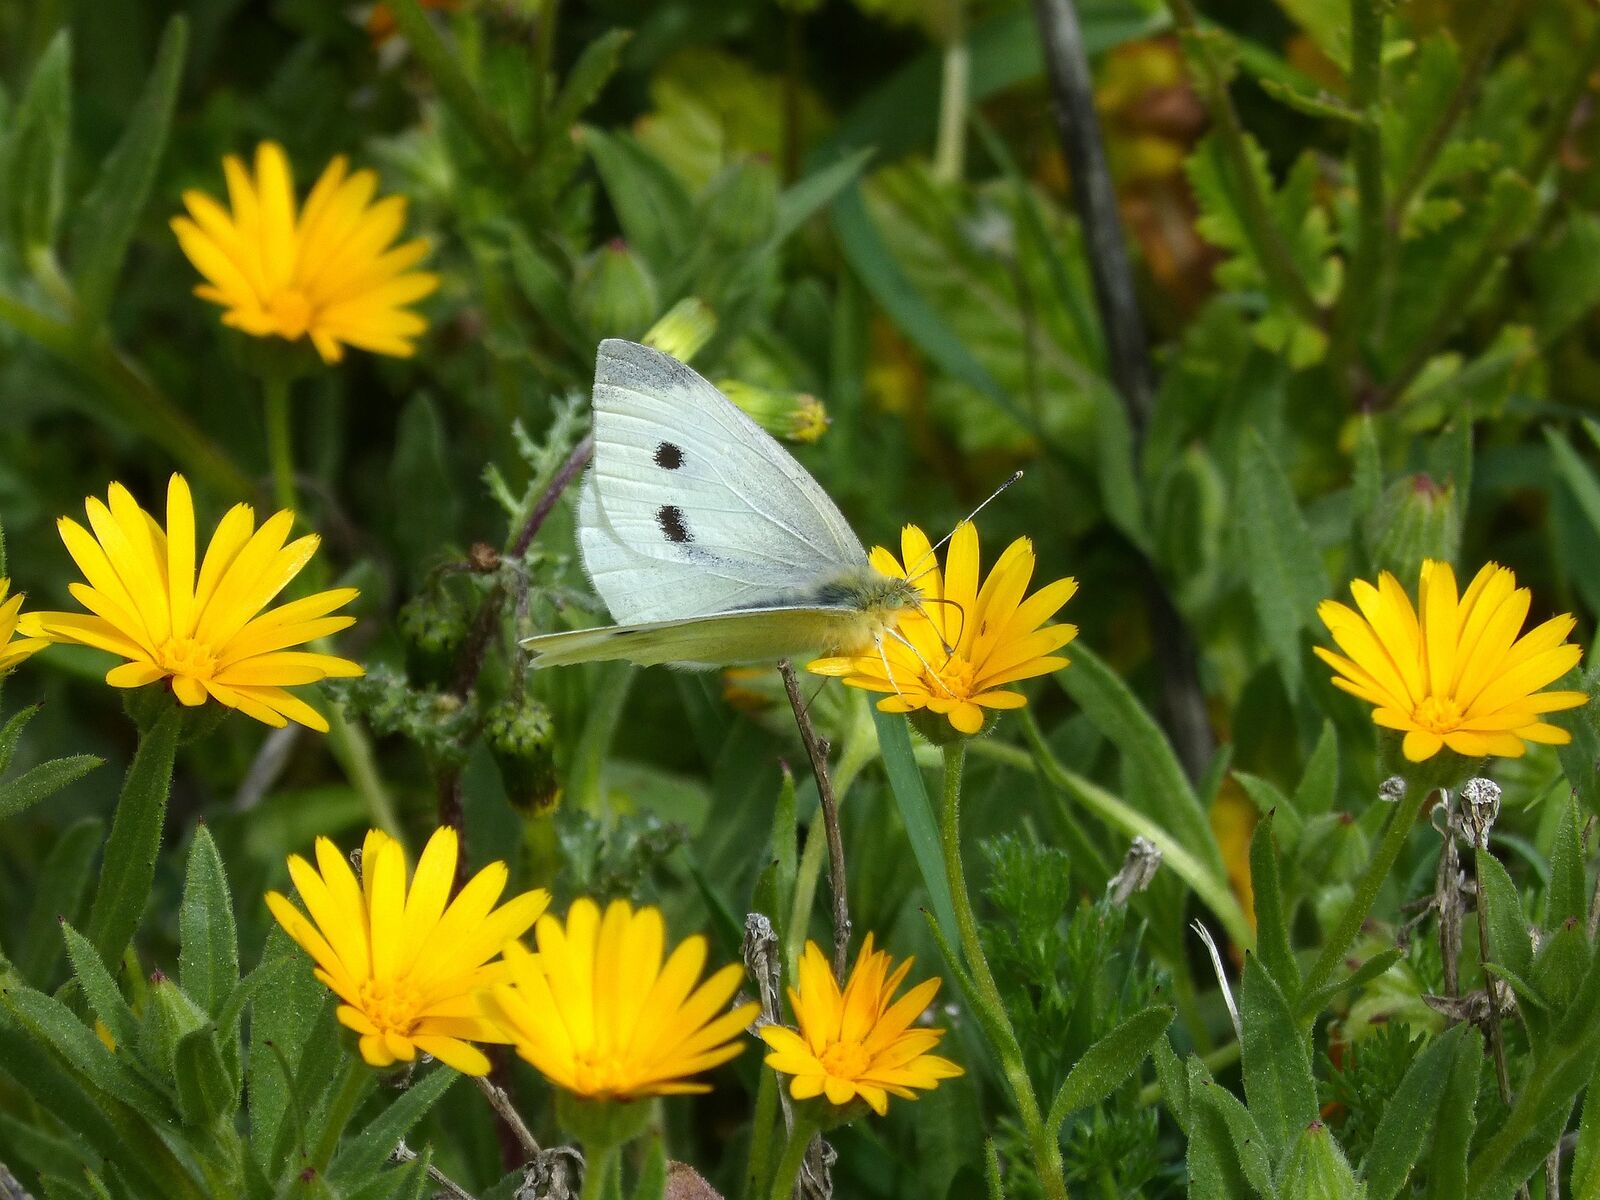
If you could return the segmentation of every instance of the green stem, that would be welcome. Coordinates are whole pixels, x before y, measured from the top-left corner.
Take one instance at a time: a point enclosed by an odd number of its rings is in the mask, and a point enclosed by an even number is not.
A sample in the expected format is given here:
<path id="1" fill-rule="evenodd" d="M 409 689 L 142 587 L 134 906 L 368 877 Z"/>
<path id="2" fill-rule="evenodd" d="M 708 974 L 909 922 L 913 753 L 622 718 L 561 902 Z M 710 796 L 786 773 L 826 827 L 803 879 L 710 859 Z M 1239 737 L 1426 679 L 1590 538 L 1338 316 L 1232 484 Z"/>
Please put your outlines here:
<path id="1" fill-rule="evenodd" d="M 366 804 L 373 825 L 398 840 L 404 840 L 392 797 L 378 770 L 371 744 L 361 727 L 351 720 L 342 703 L 329 701 L 327 717 L 329 723 L 328 742 L 329 751 L 353 787 Z"/>
<path id="2" fill-rule="evenodd" d="M 1300 994 L 1309 997 L 1326 984 L 1369 915 L 1381 888 L 1413 829 L 1426 799 L 1434 788 L 1422 785 L 1423 780 L 1408 777 L 1406 794 L 1397 805 L 1378 848 L 1357 883 L 1355 891 L 1303 983 Z"/>
<path id="3" fill-rule="evenodd" d="M 789 1135 L 769 1193 L 769 1200 L 790 1200 L 795 1191 L 808 1148 L 817 1131 L 816 1123 L 797 1114 L 794 1126 Z"/>
<path id="4" fill-rule="evenodd" d="M 268 375 L 263 378 L 264 410 L 269 460 L 274 486 L 274 498 L 278 507 L 293 512 L 298 508 L 290 408 L 289 381 L 281 375 Z"/>
<path id="5" fill-rule="evenodd" d="M 1351 38 L 1350 100 L 1360 117 L 1352 142 L 1357 196 L 1357 221 L 1350 269 L 1344 287 L 1330 359 L 1336 380 L 1347 382 L 1359 346 L 1361 326 L 1375 309 L 1374 292 L 1383 258 L 1385 235 L 1385 208 L 1381 127 L 1379 121 L 1382 85 L 1382 15 L 1376 0 L 1350 0 Z"/>
<path id="6" fill-rule="evenodd" d="M 944 746 L 944 769 L 941 838 L 945 868 L 950 884 L 958 934 L 972 980 L 974 997 L 987 1019 L 980 1022 L 992 1041 L 1025 1127 L 1036 1172 L 1049 1200 L 1068 1200 L 1059 1145 L 1055 1132 L 1047 1126 L 1022 1057 L 1021 1050 L 982 946 L 962 864 L 960 837 L 960 795 L 966 743 L 960 739 Z"/>
<path id="7" fill-rule="evenodd" d="M 759 1200 L 763 1193 L 763 1186 L 770 1172 L 774 1130 L 777 1121 L 779 1081 L 775 1073 L 765 1069 L 761 1072 L 752 1124 L 751 1143 L 748 1158 L 742 1195 L 748 1200 Z"/>
<path id="8" fill-rule="evenodd" d="M 348 1052 L 344 1057 L 344 1075 L 322 1122 L 322 1131 L 312 1155 L 310 1164 L 319 1174 L 325 1173 L 334 1156 L 343 1133 L 372 1082 L 372 1072 L 358 1056 Z"/>
<path id="9" fill-rule="evenodd" d="M 970 90 L 971 57 L 965 29 L 964 0 L 948 0 L 950 20 L 944 47 L 941 91 L 933 169 L 933 177 L 941 183 L 957 183 L 964 175 L 965 141 Z"/>
<path id="10" fill-rule="evenodd" d="M 609 1190 L 611 1181 L 619 1166 L 620 1146 L 614 1144 L 601 1149 L 592 1149 L 586 1146 L 586 1164 L 580 1200 L 605 1200 Z"/>

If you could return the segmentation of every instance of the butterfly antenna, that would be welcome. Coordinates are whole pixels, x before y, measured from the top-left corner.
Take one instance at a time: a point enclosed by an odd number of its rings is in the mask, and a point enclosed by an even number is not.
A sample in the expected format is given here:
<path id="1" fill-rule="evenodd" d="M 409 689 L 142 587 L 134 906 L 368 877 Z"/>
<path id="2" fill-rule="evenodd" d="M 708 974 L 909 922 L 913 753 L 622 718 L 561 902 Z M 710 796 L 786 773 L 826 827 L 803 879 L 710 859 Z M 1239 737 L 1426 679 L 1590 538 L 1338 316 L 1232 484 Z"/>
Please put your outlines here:
<path id="1" fill-rule="evenodd" d="M 1011 486 L 1023 478 L 1023 471 L 1019 469 L 1015 472 L 962 520 L 960 521 L 943 537 L 919 560 L 916 568 L 909 569 L 907 573 L 908 581 L 913 583 L 933 567 L 922 568 L 921 564 L 949 542 L 956 530 L 974 520 L 979 513 Z"/>
<path id="2" fill-rule="evenodd" d="M 909 650 L 942 690 L 954 700 L 955 693 L 946 685 L 936 669 L 926 660 L 912 642 L 896 629 L 890 629 L 887 633 Z"/>
<path id="3" fill-rule="evenodd" d="M 937 597 L 927 597 L 921 602 L 948 605 L 954 607 L 961 616 L 961 625 L 958 631 L 956 640 L 958 644 L 964 631 L 965 609 L 958 601 Z M 941 648 L 946 652 L 946 662 L 955 652 L 955 647 L 950 642 L 946 641 L 941 631 L 935 626 L 935 631 L 940 640 Z"/>

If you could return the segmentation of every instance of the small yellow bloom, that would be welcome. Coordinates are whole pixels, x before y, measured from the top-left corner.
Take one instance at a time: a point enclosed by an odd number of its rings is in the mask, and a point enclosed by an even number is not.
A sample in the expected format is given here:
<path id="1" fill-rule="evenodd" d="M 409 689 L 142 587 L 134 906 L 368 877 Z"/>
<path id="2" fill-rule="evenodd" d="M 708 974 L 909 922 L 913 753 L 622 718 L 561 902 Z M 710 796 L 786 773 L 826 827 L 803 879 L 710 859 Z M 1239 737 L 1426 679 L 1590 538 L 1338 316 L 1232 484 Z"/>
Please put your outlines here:
<path id="1" fill-rule="evenodd" d="M 450 900 L 458 852 L 457 833 L 446 826 L 433 833 L 407 887 L 407 866 L 401 845 L 379 830 L 369 831 L 362 849 L 360 880 L 329 838 L 316 839 L 317 869 L 298 855 L 288 858 L 289 871 L 310 919 L 281 894 L 269 891 L 265 900 L 280 926 L 316 960 L 315 974 L 343 1003 L 337 1008 L 338 1021 L 359 1034 L 362 1058 L 377 1068 L 414 1060 L 419 1050 L 466 1074 L 484 1075 L 490 1062 L 471 1042 L 505 1042 L 497 1028 L 482 1016 L 482 992 L 505 979 L 506 963 L 497 956 L 538 918 L 549 902 L 548 891 L 528 891 L 495 908 L 509 876 L 505 864 L 496 862 L 480 871 Z"/>
<path id="2" fill-rule="evenodd" d="M 944 1030 L 912 1026 L 928 1007 L 941 985 L 937 976 L 918 984 L 897 1001 L 893 998 L 914 963 L 909 958 L 894 969 L 888 952 L 875 951 L 872 934 L 867 935 L 842 995 L 827 958 L 814 942 L 808 942 L 798 968 L 799 988 L 787 991 L 800 1031 L 769 1024 L 759 1031 L 771 1050 L 764 1063 L 791 1077 L 791 1094 L 797 1101 L 822 1096 L 834 1107 L 843 1107 L 859 1096 L 879 1116 L 887 1112 L 889 1094 L 915 1100 L 917 1090 L 933 1090 L 940 1080 L 964 1074 L 962 1067 L 930 1052 L 942 1038 Z"/>
<path id="3" fill-rule="evenodd" d="M 49 644 L 48 639 L 36 636 L 15 637 L 19 626 L 28 619 L 20 616 L 20 610 L 25 597 L 21 592 L 7 599 L 10 586 L 10 580 L 0 576 L 0 677 L 5 676 L 23 661 Z"/>
<path id="4" fill-rule="evenodd" d="M 174 217 L 170 223 L 186 256 L 208 282 L 196 287 L 195 294 L 226 309 L 222 322 L 256 337 L 309 338 L 325 363 L 340 360 L 345 345 L 394 356 L 410 356 L 427 322 L 405 307 L 431 293 L 438 285 L 437 275 L 411 270 L 429 251 L 427 240 L 417 239 L 395 246 L 405 221 L 406 199 L 394 195 L 374 202 L 378 179 L 371 169 L 350 173 L 343 155 L 329 164 L 297 213 L 291 168 L 281 146 L 266 141 L 257 148 L 254 177 L 237 156 L 227 156 L 223 163 L 231 208 L 225 208 L 206 193 L 189 189 L 182 196 L 189 215 Z"/>
<path id="5" fill-rule="evenodd" d="M 897 636 L 884 637 L 881 647 L 857 655 L 825 658 L 807 664 L 810 672 L 841 678 L 846 685 L 891 694 L 877 704 L 882 712 L 909 712 L 924 709 L 946 717 L 959 733 L 976 734 L 985 723 L 984 709 L 1023 708 L 1025 697 L 1003 686 L 1063 668 L 1070 660 L 1055 653 L 1077 636 L 1075 624 L 1045 625 L 1078 588 L 1074 578 L 1056 580 L 1024 599 L 1036 563 L 1030 539 L 1017 539 L 1006 549 L 979 588 L 979 535 L 968 521 L 953 533 L 942 573 L 926 536 L 916 525 L 902 529 L 902 562 L 881 546 L 872 550 L 871 564 L 884 574 L 916 581 L 924 597 L 922 610 L 900 619 Z"/>
<path id="6" fill-rule="evenodd" d="M 709 1091 L 709 1086 L 692 1078 L 736 1056 L 744 1047 L 736 1040 L 760 1010 L 755 1003 L 726 1010 L 744 976 L 741 965 L 728 965 L 697 985 L 707 958 L 707 940 L 697 934 L 686 939 L 663 961 L 666 924 L 655 907 L 633 908 L 626 900 L 612 900 L 603 916 L 594 901 L 583 897 L 572 904 L 565 924 L 548 914 L 536 925 L 537 956 L 518 946 L 507 947 L 511 983 L 494 988 L 487 1007 L 521 1055 L 556 1085 L 576 1095 L 593 1100 L 625 1101 L 647 1096 Z"/>
<path id="7" fill-rule="evenodd" d="M 1426 761 L 1444 747 L 1464 756 L 1522 756 L 1526 742 L 1567 744 L 1570 734 L 1539 719 L 1540 715 L 1585 704 L 1588 696 L 1578 691 L 1540 691 L 1578 663 L 1582 649 L 1564 640 L 1576 624 L 1570 614 L 1552 618 L 1519 638 L 1530 607 L 1530 591 L 1515 586 L 1514 572 L 1491 562 L 1482 568 L 1462 596 L 1450 564 L 1431 560 L 1422 563 L 1416 609 L 1395 576 L 1382 572 L 1377 587 L 1358 579 L 1350 585 L 1359 613 L 1333 600 L 1324 601 L 1317 611 L 1346 657 L 1318 646 L 1315 652 L 1337 671 L 1332 683 L 1374 705 L 1375 724 L 1404 732 L 1403 753 L 1412 762 Z"/>
<path id="8" fill-rule="evenodd" d="M 57 521 L 61 537 L 87 582 L 68 588 L 89 613 L 35 612 L 21 618 L 23 632 L 35 638 L 93 646 L 129 660 L 107 672 L 106 683 L 126 689 L 165 680 L 182 704 L 198 707 L 209 698 L 277 728 L 291 720 L 326 733 L 327 720 L 285 688 L 363 673 L 358 664 L 332 655 L 290 649 L 350 626 L 355 617 L 329 614 L 358 595 L 355 588 L 332 589 L 261 611 L 300 571 L 319 546 L 315 534 L 284 544 L 295 515 L 281 510 L 256 529 L 251 507 L 236 504 L 219 523 L 196 573 L 196 521 L 189 487 L 181 475 L 169 480 L 166 527 L 140 508 L 124 486 L 111 483 L 108 503 L 92 497 L 85 501 L 91 532 L 67 517 Z"/>

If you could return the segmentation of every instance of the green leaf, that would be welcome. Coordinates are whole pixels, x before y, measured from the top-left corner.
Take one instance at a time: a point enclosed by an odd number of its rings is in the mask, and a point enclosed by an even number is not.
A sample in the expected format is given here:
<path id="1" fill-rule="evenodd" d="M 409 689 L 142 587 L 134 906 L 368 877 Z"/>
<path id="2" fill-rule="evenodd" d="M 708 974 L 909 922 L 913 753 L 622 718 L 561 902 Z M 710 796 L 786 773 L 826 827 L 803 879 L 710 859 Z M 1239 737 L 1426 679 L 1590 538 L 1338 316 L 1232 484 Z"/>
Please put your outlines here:
<path id="1" fill-rule="evenodd" d="M 1293 796 L 1293 807 L 1303 817 L 1319 815 L 1332 810 L 1338 788 L 1338 753 L 1337 736 L 1332 721 L 1325 720 L 1316 745 L 1307 763 L 1300 782 Z"/>
<path id="2" fill-rule="evenodd" d="M 770 244 L 775 245 L 784 241 L 812 216 L 829 205 L 841 191 L 855 182 L 873 155 L 873 150 L 863 149 L 847 155 L 839 160 L 812 172 L 782 192 L 778 197 L 776 227 Z"/>
<path id="3" fill-rule="evenodd" d="M 15 961 L 20 976 L 44 985 L 50 981 L 63 947 L 59 925 L 62 918 L 76 923 L 91 879 L 94 874 L 105 824 L 98 817 L 85 817 L 68 827 L 60 836 L 41 865 L 37 879 L 33 907 Z"/>
<path id="4" fill-rule="evenodd" d="M 623 51 L 633 36 L 630 30 L 612 29 L 606 31 L 585 46 L 567 72 L 560 91 L 549 112 L 548 124 L 555 137 L 566 138 L 568 130 L 595 101 L 617 70 Z"/>
<path id="5" fill-rule="evenodd" d="M 196 830 L 189 857 L 185 887 L 179 913 L 180 944 L 179 979 L 183 990 L 202 1008 L 215 1018 L 239 981 L 239 962 L 234 914 L 224 865 L 208 828 L 202 823 Z"/>
<path id="6" fill-rule="evenodd" d="M 61 931 L 73 971 L 92 1011 L 105 1024 L 118 1046 L 133 1046 L 138 1039 L 139 1029 L 137 1020 L 115 980 L 90 943 L 69 924 L 62 922 Z"/>
<path id="7" fill-rule="evenodd" d="M 668 1163 L 664 1142 L 660 1136 L 652 1136 L 633 1194 L 633 1200 L 664 1200 L 667 1179 Z"/>
<path id="8" fill-rule="evenodd" d="M 174 1057 L 174 1075 L 177 1086 L 179 1111 L 185 1123 L 191 1126 L 203 1126 L 234 1111 L 237 1106 L 238 1080 L 227 1064 L 215 1024 L 192 1031 L 178 1041 Z"/>
<path id="9" fill-rule="evenodd" d="M 1550 862 L 1550 877 L 1544 927 L 1553 930 L 1568 920 L 1584 921 L 1588 910 L 1588 901 L 1585 872 L 1585 858 L 1577 801 L 1569 796 L 1564 807 L 1563 817 L 1557 829 Z"/>
<path id="10" fill-rule="evenodd" d="M 1483 1039 L 1476 1029 L 1469 1027 L 1458 1044 L 1441 1100 L 1430 1152 L 1428 1170 L 1423 1173 L 1426 1200 L 1461 1200 L 1466 1191 L 1468 1156 L 1476 1126 L 1476 1103 L 1484 1054 Z"/>
<path id="11" fill-rule="evenodd" d="M 250 1048 L 248 1068 L 250 1151 L 267 1175 L 275 1174 L 278 1166 L 274 1152 L 288 1123 L 293 1096 L 293 1080 L 286 1079 L 273 1047 L 292 1070 L 327 1009 L 327 991 L 313 976 L 309 959 L 280 928 L 274 925 L 263 948 L 261 966 L 249 976 L 253 981 L 272 965 L 284 960 L 290 964 L 288 977 L 276 986 L 262 989 L 251 1003 Z"/>
<path id="12" fill-rule="evenodd" d="M 1319 603 L 1331 593 L 1326 572 L 1286 475 L 1258 431 L 1251 429 L 1241 449 L 1237 475 L 1238 544 L 1250 548 L 1243 560 L 1248 572 L 1247 580 L 1261 634 L 1275 657 L 1288 693 L 1297 694 L 1302 677 L 1301 632 L 1310 624 Z"/>
<path id="13" fill-rule="evenodd" d="M 72 275 L 83 318 L 91 326 L 99 323 L 108 308 L 132 238 L 154 182 L 168 140 L 171 121 L 185 62 L 188 28 L 186 19 L 180 15 L 169 20 L 144 90 L 127 117 L 120 140 L 102 164 L 94 182 L 77 211 L 70 232 Z"/>
<path id="14" fill-rule="evenodd" d="M 450 543 L 458 524 L 461 506 L 453 486 L 448 449 L 451 441 L 437 406 L 425 392 L 418 392 L 403 406 L 396 431 L 394 453 L 389 465 L 390 507 L 394 536 L 414 577 L 420 580 L 439 554 L 439 547 Z"/>
<path id="15" fill-rule="evenodd" d="M 1157 1042 L 1165 1042 L 1164 1035 L 1176 1012 L 1168 1005 L 1153 1005 L 1130 1017 L 1088 1048 L 1074 1065 L 1061 1085 L 1050 1107 L 1047 1128 L 1059 1132 L 1068 1115 L 1101 1102 L 1135 1073 Z"/>
<path id="16" fill-rule="evenodd" d="M 693 202 L 674 175 L 626 133 L 607 133 L 590 125 L 582 128 L 582 141 L 594 161 L 627 241 L 645 258 L 660 276 L 680 261 L 693 241 Z"/>
<path id="17" fill-rule="evenodd" d="M 957 929 L 950 883 L 945 871 L 938 827 L 922 776 L 914 758 L 908 721 L 901 715 L 881 713 L 874 704 L 871 711 L 877 730 L 885 771 L 932 907 L 932 915 L 950 946 L 957 944 Z"/>
<path id="18" fill-rule="evenodd" d="M 362 1180 L 381 1166 L 395 1146 L 461 1076 L 457 1071 L 440 1064 L 399 1096 L 373 1121 L 354 1137 L 345 1139 L 328 1173 L 329 1183 L 336 1185 Z"/>
<path id="19" fill-rule="evenodd" d="M 1287 913 L 1284 906 L 1276 845 L 1273 836 L 1275 812 L 1269 811 L 1257 824 L 1252 836 L 1249 854 L 1257 931 L 1256 950 L 1262 965 L 1278 985 L 1291 1007 L 1300 987 L 1301 975 L 1290 943 Z"/>
<path id="20" fill-rule="evenodd" d="M 1301 1130 L 1282 1169 L 1279 1193 L 1281 1200 L 1365 1200 L 1366 1194 L 1356 1180 L 1344 1152 L 1323 1123 L 1317 1119 Z"/>
<path id="21" fill-rule="evenodd" d="M 1370 414 L 1362 414 L 1358 421 L 1353 471 L 1351 512 L 1352 536 L 1359 538 L 1369 515 L 1376 508 L 1384 489 L 1382 458 L 1377 432 L 1377 419 Z"/>
<path id="22" fill-rule="evenodd" d="M 1303 1020 L 1313 1017 L 1324 1009 L 1333 998 L 1345 991 L 1363 987 L 1386 972 L 1404 956 L 1398 949 L 1390 948 L 1374 955 L 1365 961 L 1350 974 L 1301 998 L 1297 1008 L 1298 1016 Z"/>
<path id="23" fill-rule="evenodd" d="M 0 141 L 0 216 L 18 252 L 25 259 L 30 253 L 52 247 L 63 203 L 70 145 L 71 65 L 70 35 L 62 28 L 35 65 L 27 87 L 11 117 L 7 133 Z"/>
<path id="24" fill-rule="evenodd" d="M 20 814 L 74 782 L 101 764 L 103 760 L 92 755 L 76 755 L 43 762 L 11 780 L 0 784 L 0 822 Z"/>
<path id="25" fill-rule="evenodd" d="M 1240 1013 L 1243 1032 L 1241 1060 L 1245 1093 L 1252 1113 L 1267 1140 L 1267 1150 L 1274 1161 L 1282 1157 L 1298 1134 L 1318 1117 L 1316 1085 L 1311 1071 L 1309 1045 L 1280 989 L 1255 955 L 1246 955 L 1240 1001 Z"/>
<path id="26" fill-rule="evenodd" d="M 87 934 L 108 964 L 117 963 L 137 928 L 150 893 L 158 854 L 182 716 L 176 703 L 169 701 L 155 723 L 143 732 L 120 794 L 103 859 L 103 868 L 90 913 Z"/>
<path id="27" fill-rule="evenodd" d="M 1493 962 L 1502 964 L 1511 972 L 1524 979 L 1531 978 L 1532 950 L 1527 921 L 1522 909 L 1519 893 L 1506 870 L 1490 852 L 1481 850 L 1477 853 L 1477 866 L 1482 902 L 1487 904 L 1490 956 Z"/>
<path id="28" fill-rule="evenodd" d="M 1226 1089 L 1209 1078 L 1194 1057 L 1189 1062 L 1191 1117 L 1187 1164 L 1190 1196 L 1198 1200 L 1273 1200 L 1276 1194 L 1262 1134 L 1250 1112 Z"/>
<path id="29" fill-rule="evenodd" d="M 1600 1200 L 1600 1079 L 1592 1079 L 1587 1088 L 1573 1157 L 1569 1183 L 1572 1200 Z"/>
<path id="30" fill-rule="evenodd" d="M 1436 1121 L 1443 1096 L 1468 1026 L 1459 1024 L 1436 1038 L 1417 1056 L 1385 1104 L 1362 1168 L 1370 1200 L 1391 1200 L 1399 1194 L 1423 1152 Z"/>
<path id="31" fill-rule="evenodd" d="M 41 705 L 35 703 L 20 710 L 7 720 L 4 726 L 0 728 L 0 774 L 4 773 L 9 767 L 22 731 L 40 709 Z M 0 578 L 4 578 L 3 572 L 4 566 L 0 562 Z"/>
<path id="32" fill-rule="evenodd" d="M 1189 1077 L 1184 1065 L 1172 1047 L 1168 1037 L 1157 1038 L 1152 1052 L 1152 1056 L 1162 1097 L 1179 1128 L 1188 1136 L 1191 1118 L 1191 1100 L 1189 1088 Z"/>

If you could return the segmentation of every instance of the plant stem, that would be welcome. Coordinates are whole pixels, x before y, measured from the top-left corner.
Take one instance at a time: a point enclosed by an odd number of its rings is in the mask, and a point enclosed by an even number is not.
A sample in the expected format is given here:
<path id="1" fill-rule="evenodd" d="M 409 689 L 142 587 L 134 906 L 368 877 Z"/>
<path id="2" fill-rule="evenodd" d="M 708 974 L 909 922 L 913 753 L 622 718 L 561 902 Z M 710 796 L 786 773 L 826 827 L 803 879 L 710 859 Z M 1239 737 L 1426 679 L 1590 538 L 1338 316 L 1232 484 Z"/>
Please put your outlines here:
<path id="1" fill-rule="evenodd" d="M 473 1081 L 505 1126 L 511 1130 L 528 1161 L 533 1161 L 541 1152 L 541 1147 L 524 1120 L 513 1104 L 505 1091 L 486 1077 L 473 1077 Z"/>
<path id="2" fill-rule="evenodd" d="M 620 1145 L 613 1145 L 592 1152 L 586 1147 L 584 1176 L 580 1200 L 604 1200 L 610 1190 L 611 1179 L 619 1167 Z"/>
<path id="3" fill-rule="evenodd" d="M 329 700 L 327 717 L 329 723 L 328 748 L 330 753 L 356 791 L 364 801 L 374 826 L 383 830 L 397 840 L 402 840 L 402 833 L 392 797 L 377 767 L 371 744 L 360 727 L 351 720 L 342 703 Z"/>
<path id="4" fill-rule="evenodd" d="M 1302 985 L 1301 995 L 1309 996 L 1326 984 L 1367 918 L 1379 892 L 1402 849 L 1432 788 L 1423 786 L 1419 780 L 1409 779 L 1406 794 L 1397 805 L 1378 848 L 1357 883 L 1355 891 Z"/>
<path id="5" fill-rule="evenodd" d="M 1378 118 L 1382 87 L 1382 14 L 1377 0 L 1350 0 L 1351 46 L 1350 99 L 1360 118 L 1352 139 L 1357 195 L 1357 221 L 1350 269 L 1343 288 L 1330 357 L 1334 378 L 1357 395 L 1361 390 L 1349 379 L 1359 348 L 1361 327 L 1375 309 L 1374 292 L 1382 263 L 1386 229 L 1381 128 Z"/>
<path id="6" fill-rule="evenodd" d="M 779 661 L 778 668 L 810 762 L 818 789 L 821 814 L 829 852 L 834 942 L 833 966 L 836 978 L 844 980 L 847 970 L 851 932 L 844 853 L 837 803 L 828 770 L 828 745 L 817 735 L 792 665 L 787 659 Z"/>
<path id="7" fill-rule="evenodd" d="M 372 1081 L 372 1072 L 359 1057 L 353 1054 L 345 1054 L 344 1076 L 324 1118 L 322 1132 L 312 1156 L 310 1165 L 320 1174 L 325 1173 L 336 1152 L 341 1136 Z"/>
<path id="8" fill-rule="evenodd" d="M 1488 897 L 1478 878 L 1476 853 L 1474 867 L 1476 901 L 1475 905 L 1479 939 L 1479 961 L 1484 979 L 1487 1007 L 1485 1025 L 1487 1029 L 1499 1095 L 1502 1102 L 1509 1107 L 1513 1101 L 1503 1031 L 1496 996 L 1499 981 L 1486 969 L 1490 961 L 1489 939 Z M 1488 852 L 1480 849 L 1479 854 Z"/>
<path id="9" fill-rule="evenodd" d="M 279 509 L 295 511 L 298 507 L 295 473 L 289 392 L 289 381 L 282 375 L 263 376 L 264 412 L 269 460 L 274 486 L 274 499 Z"/>
<path id="10" fill-rule="evenodd" d="M 991 1041 L 1011 1089 L 1029 1140 L 1031 1157 L 1046 1196 L 1053 1200 L 1065 1200 L 1068 1196 L 1057 1135 L 1046 1124 L 1001 995 L 983 951 L 962 864 L 960 838 L 960 800 L 966 741 L 960 739 L 944 746 L 944 766 L 941 838 L 945 868 L 950 882 L 958 934 L 972 981 L 974 1000 L 984 1009 L 982 1025 Z"/>
<path id="11" fill-rule="evenodd" d="M 816 1122 L 798 1116 L 790 1132 L 777 1168 L 769 1195 L 769 1200 L 789 1200 L 794 1195 L 804 1161 L 811 1142 L 817 1131 Z"/>
<path id="12" fill-rule="evenodd" d="M 965 140 L 970 88 L 971 60 L 965 25 L 964 0 L 944 0 L 949 12 L 949 28 L 945 30 L 942 80 L 932 177 L 941 183 L 954 184 L 964 176 Z"/>

